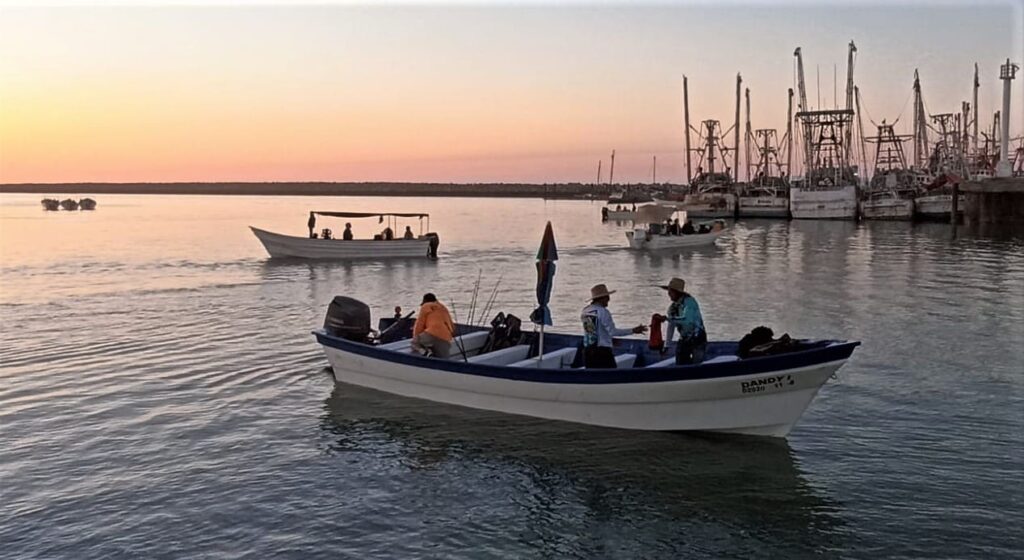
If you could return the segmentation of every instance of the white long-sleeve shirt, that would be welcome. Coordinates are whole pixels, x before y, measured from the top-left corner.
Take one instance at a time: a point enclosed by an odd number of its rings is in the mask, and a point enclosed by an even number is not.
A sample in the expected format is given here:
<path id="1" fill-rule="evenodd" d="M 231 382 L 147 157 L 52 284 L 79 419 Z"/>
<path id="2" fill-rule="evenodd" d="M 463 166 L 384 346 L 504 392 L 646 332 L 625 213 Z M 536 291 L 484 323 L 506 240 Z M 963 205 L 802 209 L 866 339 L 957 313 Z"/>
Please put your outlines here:
<path id="1" fill-rule="evenodd" d="M 593 303 L 582 309 L 581 318 L 584 329 L 584 346 L 591 346 L 612 347 L 613 337 L 632 334 L 633 330 L 628 328 L 622 329 L 616 328 L 611 314 L 606 307 Z"/>

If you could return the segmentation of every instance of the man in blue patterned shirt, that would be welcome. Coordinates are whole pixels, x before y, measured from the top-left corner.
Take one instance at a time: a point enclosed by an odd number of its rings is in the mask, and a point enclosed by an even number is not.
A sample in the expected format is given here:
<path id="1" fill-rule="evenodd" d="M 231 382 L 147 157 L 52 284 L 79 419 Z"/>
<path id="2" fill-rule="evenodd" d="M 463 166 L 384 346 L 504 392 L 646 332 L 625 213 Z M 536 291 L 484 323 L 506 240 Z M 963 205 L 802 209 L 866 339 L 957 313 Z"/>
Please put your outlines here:
<path id="1" fill-rule="evenodd" d="M 672 302 L 664 319 L 668 324 L 665 340 L 665 348 L 671 343 L 675 330 L 679 331 L 680 338 L 676 346 L 676 365 L 698 364 L 702 362 L 705 354 L 707 343 L 707 336 L 700 308 L 695 298 L 685 291 L 685 281 L 680 278 L 672 278 L 668 285 L 660 286 L 667 291 Z"/>

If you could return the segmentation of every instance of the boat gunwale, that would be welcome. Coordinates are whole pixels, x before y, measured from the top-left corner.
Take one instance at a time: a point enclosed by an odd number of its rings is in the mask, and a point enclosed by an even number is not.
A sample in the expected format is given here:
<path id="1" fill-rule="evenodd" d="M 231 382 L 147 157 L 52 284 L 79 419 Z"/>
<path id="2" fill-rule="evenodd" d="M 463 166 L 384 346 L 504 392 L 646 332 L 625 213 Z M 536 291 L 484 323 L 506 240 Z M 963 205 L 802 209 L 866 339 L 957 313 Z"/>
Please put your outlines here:
<path id="1" fill-rule="evenodd" d="M 353 354 L 408 366 L 515 381 L 578 385 L 611 384 L 631 384 L 735 378 L 753 375 L 782 372 L 805 367 L 845 361 L 861 343 L 857 341 L 823 340 L 814 342 L 831 342 L 829 345 L 788 353 L 723 362 L 706 363 L 691 365 L 671 365 L 657 368 L 639 367 L 612 369 L 565 369 L 518 367 L 478 364 L 455 360 L 444 360 L 390 350 L 333 336 L 322 329 L 311 331 L 321 345 Z"/>

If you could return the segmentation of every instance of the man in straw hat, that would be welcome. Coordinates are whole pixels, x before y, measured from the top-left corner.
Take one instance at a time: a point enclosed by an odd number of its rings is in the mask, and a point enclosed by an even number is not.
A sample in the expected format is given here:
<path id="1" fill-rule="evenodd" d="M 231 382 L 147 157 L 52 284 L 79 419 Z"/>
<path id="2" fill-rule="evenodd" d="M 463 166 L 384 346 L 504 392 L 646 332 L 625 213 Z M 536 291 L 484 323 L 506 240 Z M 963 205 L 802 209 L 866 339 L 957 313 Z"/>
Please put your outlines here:
<path id="1" fill-rule="evenodd" d="M 685 281 L 680 278 L 672 278 L 668 284 L 660 287 L 666 290 L 672 302 L 663 320 L 668 323 L 667 333 L 665 339 L 665 348 L 672 342 L 674 331 L 679 330 L 680 338 L 676 346 L 676 364 L 682 365 L 699 363 L 703 361 L 707 343 L 707 337 L 700 309 L 696 299 L 685 291 Z"/>
<path id="2" fill-rule="evenodd" d="M 584 367 L 594 369 L 615 369 L 616 365 L 612 347 L 613 337 L 631 334 L 639 334 L 645 332 L 647 327 L 642 325 L 629 329 L 620 329 L 616 328 L 611 314 L 607 308 L 611 296 L 615 291 L 609 291 L 605 284 L 599 284 L 591 288 L 591 303 L 583 309 L 581 316 L 584 330 L 583 340 L 584 352 Z"/>

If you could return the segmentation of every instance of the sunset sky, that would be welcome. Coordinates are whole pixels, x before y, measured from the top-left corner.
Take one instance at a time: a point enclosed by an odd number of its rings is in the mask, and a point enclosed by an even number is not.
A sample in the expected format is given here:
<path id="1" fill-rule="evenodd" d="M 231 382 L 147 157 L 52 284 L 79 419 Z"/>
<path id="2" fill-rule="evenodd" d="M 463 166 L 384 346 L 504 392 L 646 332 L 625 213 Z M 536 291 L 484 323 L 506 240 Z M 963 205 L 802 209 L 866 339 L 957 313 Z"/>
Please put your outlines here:
<path id="1" fill-rule="evenodd" d="M 751 91 L 754 128 L 785 128 L 786 90 L 793 85 L 793 48 L 803 48 L 810 103 L 817 104 L 819 73 L 822 106 L 833 104 L 833 67 L 837 68 L 840 99 L 843 95 L 847 43 L 853 38 L 859 48 L 855 79 L 863 95 L 865 127 L 884 118 L 909 131 L 912 75 L 918 67 L 929 112 L 956 112 L 970 96 L 974 61 L 980 63 L 982 128 L 989 127 L 1002 95 L 998 67 L 1008 56 L 1021 63 L 1024 13 L 1017 2 L 910 2 L 895 7 L 858 2 L 616 4 L 532 3 L 517 7 L 479 3 L 382 5 L 326 4 L 301 6 L 257 5 L 32 6 L 0 2 L 0 182 L 155 181 L 326 181 L 587 182 L 595 180 L 597 162 L 616 150 L 616 181 L 650 181 L 652 155 L 658 157 L 658 180 L 683 181 L 682 74 L 689 76 L 691 121 L 717 117 L 727 129 L 733 124 L 735 76 L 738 71 Z M 1024 74 L 1014 82 L 1013 135 L 1024 131 Z"/>

